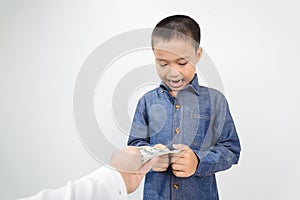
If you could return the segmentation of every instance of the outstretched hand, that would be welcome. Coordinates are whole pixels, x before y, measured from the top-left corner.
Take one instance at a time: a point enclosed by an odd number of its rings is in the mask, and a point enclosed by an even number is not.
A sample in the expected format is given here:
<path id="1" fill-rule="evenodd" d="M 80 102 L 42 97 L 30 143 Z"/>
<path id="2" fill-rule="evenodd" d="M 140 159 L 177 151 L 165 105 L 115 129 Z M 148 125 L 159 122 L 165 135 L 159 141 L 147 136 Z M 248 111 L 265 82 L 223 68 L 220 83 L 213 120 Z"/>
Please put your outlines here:
<path id="1" fill-rule="evenodd" d="M 116 152 L 112 155 L 112 156 L 110 165 L 119 171 L 124 181 L 127 191 L 128 194 L 131 193 L 136 190 L 146 173 L 158 162 L 159 158 L 157 157 L 154 158 L 143 164 L 142 163 L 142 156 L 139 150 L 135 147 L 128 147 L 124 149 Z"/>

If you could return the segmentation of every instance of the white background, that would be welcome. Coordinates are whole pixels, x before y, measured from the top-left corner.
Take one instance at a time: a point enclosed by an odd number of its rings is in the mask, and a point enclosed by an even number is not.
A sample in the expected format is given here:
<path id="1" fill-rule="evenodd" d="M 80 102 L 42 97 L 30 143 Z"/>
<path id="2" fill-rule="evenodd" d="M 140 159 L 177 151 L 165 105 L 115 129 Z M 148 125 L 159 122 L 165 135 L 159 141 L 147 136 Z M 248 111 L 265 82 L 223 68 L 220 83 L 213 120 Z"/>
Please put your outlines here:
<path id="1" fill-rule="evenodd" d="M 76 78 L 81 66 L 90 53 L 103 42 L 115 35 L 138 28 L 152 28 L 160 19 L 173 14 L 187 14 L 196 19 L 202 27 L 202 46 L 214 62 L 222 78 L 225 91 L 239 134 L 243 148 L 239 165 L 218 175 L 220 198 L 225 200 L 282 199 L 296 200 L 298 196 L 300 174 L 298 170 L 300 166 L 297 144 L 300 138 L 298 128 L 300 116 L 298 104 L 300 100 L 298 85 L 300 42 L 299 10 L 300 6 L 299 1 L 287 0 L 218 1 L 214 0 L 206 1 L 179 1 L 175 0 L 155 1 L 123 1 L 43 0 L 0 0 L 0 7 L 0 199 L 11 199 L 34 194 L 44 188 L 56 188 L 62 186 L 69 180 L 74 180 L 96 169 L 99 165 L 84 149 L 77 135 L 73 118 L 72 104 L 73 92 Z M 129 199 L 139 199 L 140 189 Z"/>

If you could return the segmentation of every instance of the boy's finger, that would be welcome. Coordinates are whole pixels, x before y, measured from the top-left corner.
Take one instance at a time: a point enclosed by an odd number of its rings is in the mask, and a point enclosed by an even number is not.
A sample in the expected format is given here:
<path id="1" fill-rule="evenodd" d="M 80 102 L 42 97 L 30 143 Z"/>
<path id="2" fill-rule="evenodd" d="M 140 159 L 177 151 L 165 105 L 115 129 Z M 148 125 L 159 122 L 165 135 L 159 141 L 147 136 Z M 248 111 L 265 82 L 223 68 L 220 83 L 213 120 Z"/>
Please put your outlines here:
<path id="1" fill-rule="evenodd" d="M 171 163 L 183 164 L 184 163 L 184 159 L 181 157 L 172 157 L 171 159 Z"/>
<path id="2" fill-rule="evenodd" d="M 158 162 L 154 165 L 155 166 L 151 168 L 165 168 L 170 164 L 166 163 L 160 163 L 160 161 Z"/>
<path id="3" fill-rule="evenodd" d="M 161 160 L 162 159 L 168 159 L 169 157 L 170 156 L 166 154 L 164 155 L 159 156 Z"/>
<path id="4" fill-rule="evenodd" d="M 159 172 L 163 172 L 167 170 L 167 168 L 153 168 L 153 171 Z"/>
<path id="5" fill-rule="evenodd" d="M 173 174 L 177 177 L 188 177 L 186 173 L 187 172 L 182 171 L 179 171 L 173 170 Z"/>
<path id="6" fill-rule="evenodd" d="M 180 164 L 172 164 L 172 169 L 176 171 L 184 171 L 185 170 L 185 166 Z"/>
<path id="7" fill-rule="evenodd" d="M 168 147 L 162 144 L 157 144 L 153 146 L 153 147 L 161 149 L 165 149 L 168 150 Z"/>

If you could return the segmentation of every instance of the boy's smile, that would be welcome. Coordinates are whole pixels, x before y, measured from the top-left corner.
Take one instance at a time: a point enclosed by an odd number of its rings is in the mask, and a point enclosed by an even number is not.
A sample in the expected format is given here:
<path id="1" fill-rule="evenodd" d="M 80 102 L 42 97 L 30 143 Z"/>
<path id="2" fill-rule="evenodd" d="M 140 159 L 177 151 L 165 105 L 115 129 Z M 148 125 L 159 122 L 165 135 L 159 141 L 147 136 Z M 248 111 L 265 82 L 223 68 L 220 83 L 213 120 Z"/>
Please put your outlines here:
<path id="1" fill-rule="evenodd" d="M 191 42 L 183 40 L 178 39 L 174 39 L 170 41 L 166 41 L 158 40 L 154 45 L 154 53 L 156 61 L 157 69 L 158 74 L 161 79 L 170 89 L 173 96 L 176 96 L 178 91 L 182 89 L 191 82 L 194 76 L 196 69 L 195 67 L 201 56 L 202 50 L 200 47 L 196 52 L 194 47 Z"/>

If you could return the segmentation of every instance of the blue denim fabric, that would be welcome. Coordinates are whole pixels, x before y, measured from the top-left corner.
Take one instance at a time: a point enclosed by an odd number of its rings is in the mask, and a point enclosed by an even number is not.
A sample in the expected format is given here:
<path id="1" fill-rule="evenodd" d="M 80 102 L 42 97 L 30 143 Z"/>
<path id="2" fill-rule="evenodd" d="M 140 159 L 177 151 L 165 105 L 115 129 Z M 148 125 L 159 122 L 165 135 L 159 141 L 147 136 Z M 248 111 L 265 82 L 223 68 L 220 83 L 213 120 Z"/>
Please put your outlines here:
<path id="1" fill-rule="evenodd" d="M 199 159 L 198 168 L 193 176 L 186 178 L 176 177 L 172 172 L 171 165 L 166 172 L 159 172 L 151 171 L 146 176 L 144 188 L 144 199 L 147 200 L 185 199 L 218 200 L 218 193 L 215 175 L 216 172 L 225 170 L 238 163 L 241 148 L 238 136 L 224 95 L 216 90 L 198 85 L 197 73 L 195 76 L 191 83 L 183 89 L 179 91 L 176 98 L 171 95 L 167 86 L 163 83 L 157 88 L 147 93 L 139 100 L 133 121 L 128 142 L 128 145 L 134 146 L 153 145 L 161 143 L 172 149 L 172 145 L 180 143 L 187 145 L 195 152 Z"/>

